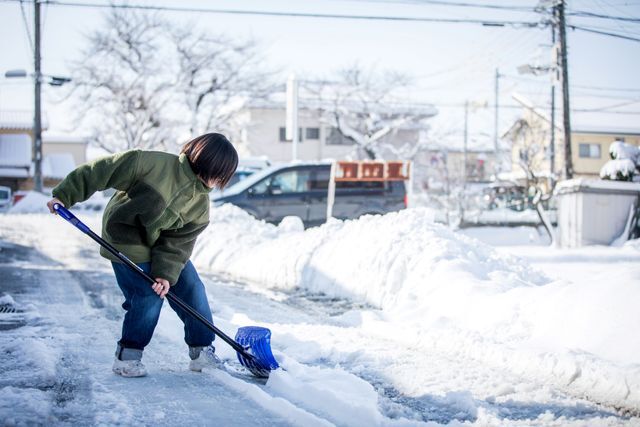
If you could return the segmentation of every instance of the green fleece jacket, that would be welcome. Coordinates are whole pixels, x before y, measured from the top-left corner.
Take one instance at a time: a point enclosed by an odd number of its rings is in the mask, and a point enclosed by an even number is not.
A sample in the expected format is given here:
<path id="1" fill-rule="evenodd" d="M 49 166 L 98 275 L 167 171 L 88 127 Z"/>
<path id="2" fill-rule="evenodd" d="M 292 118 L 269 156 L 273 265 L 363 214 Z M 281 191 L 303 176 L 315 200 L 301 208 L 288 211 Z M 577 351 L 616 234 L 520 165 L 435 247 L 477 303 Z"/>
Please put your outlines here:
<path id="1" fill-rule="evenodd" d="M 209 189 L 196 177 L 184 153 L 179 156 L 161 152 L 132 150 L 96 160 L 75 169 L 53 190 L 53 196 L 58 198 L 67 208 L 87 199 L 95 192 L 109 188 L 118 190 L 106 206 L 103 217 L 102 237 L 135 263 L 151 262 L 151 277 L 167 279 L 171 285 L 175 284 L 191 254 L 197 237 L 208 226 L 209 214 Z M 119 260 L 103 248 L 100 255 L 115 262 Z"/>

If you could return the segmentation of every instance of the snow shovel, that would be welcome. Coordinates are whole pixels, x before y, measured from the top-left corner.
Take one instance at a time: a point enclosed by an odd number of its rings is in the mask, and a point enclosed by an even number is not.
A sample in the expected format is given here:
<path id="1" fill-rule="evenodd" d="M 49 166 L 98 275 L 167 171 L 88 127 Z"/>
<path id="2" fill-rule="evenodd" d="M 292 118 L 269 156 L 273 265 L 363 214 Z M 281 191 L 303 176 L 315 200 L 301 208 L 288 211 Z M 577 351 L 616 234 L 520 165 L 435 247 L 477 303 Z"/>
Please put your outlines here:
<path id="1" fill-rule="evenodd" d="M 267 328 L 251 326 L 238 328 L 235 341 L 215 326 L 207 319 L 183 301 L 169 290 L 166 297 L 202 323 L 236 351 L 239 362 L 254 375 L 259 378 L 268 378 L 271 370 L 276 370 L 279 366 L 272 353 L 270 345 L 271 332 Z M 56 203 L 53 208 L 59 215 L 87 235 L 136 272 L 151 285 L 156 282 L 137 265 L 91 230 L 67 209 L 61 205 Z"/>

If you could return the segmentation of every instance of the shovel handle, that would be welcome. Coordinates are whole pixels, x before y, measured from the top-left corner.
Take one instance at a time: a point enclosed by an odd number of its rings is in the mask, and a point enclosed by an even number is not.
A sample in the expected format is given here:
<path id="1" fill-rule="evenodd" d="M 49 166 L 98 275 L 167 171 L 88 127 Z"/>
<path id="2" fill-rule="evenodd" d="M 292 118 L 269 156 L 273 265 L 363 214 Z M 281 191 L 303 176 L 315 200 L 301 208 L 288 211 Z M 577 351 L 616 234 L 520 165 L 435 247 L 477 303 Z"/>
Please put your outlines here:
<path id="1" fill-rule="evenodd" d="M 56 213 L 90 237 L 108 251 L 136 272 L 150 284 L 157 282 L 145 272 L 136 264 L 130 260 L 122 253 L 91 230 L 66 208 L 60 204 L 55 203 L 53 207 Z M 255 360 L 255 356 L 251 354 L 242 346 L 215 326 L 211 322 L 169 290 L 166 297 L 198 320 L 244 357 L 250 360 Z"/>

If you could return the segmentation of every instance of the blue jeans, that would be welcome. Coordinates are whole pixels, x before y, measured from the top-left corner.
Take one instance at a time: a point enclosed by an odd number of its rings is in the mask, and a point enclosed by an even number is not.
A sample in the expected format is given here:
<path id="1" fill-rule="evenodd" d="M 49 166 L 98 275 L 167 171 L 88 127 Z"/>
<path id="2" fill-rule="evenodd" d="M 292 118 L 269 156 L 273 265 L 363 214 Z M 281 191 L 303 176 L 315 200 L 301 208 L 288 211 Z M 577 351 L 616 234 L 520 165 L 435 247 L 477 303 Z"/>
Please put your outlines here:
<path id="1" fill-rule="evenodd" d="M 121 305 L 126 312 L 122 328 L 122 339 L 118 342 L 119 348 L 130 349 L 141 357 L 143 348 L 149 344 L 159 317 L 163 301 L 152 289 L 150 284 L 125 264 L 112 262 L 113 267 L 118 284 L 124 295 L 126 301 Z M 177 282 L 171 287 L 171 291 L 178 297 L 205 317 L 212 323 L 212 316 L 205 290 L 196 270 L 189 260 L 181 272 Z M 216 336 L 210 330 L 179 307 L 169 301 L 170 306 L 177 314 L 184 324 L 185 341 L 190 347 L 209 346 Z M 138 264 L 145 272 L 149 274 L 151 263 Z"/>

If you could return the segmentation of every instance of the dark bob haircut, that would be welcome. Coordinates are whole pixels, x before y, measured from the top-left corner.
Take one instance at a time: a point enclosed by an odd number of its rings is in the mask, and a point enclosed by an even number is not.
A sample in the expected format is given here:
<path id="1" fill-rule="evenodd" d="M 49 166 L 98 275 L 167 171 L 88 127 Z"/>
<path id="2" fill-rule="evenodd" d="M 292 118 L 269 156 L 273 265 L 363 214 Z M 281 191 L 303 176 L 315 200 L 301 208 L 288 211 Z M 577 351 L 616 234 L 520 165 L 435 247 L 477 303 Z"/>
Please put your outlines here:
<path id="1" fill-rule="evenodd" d="M 197 137 L 186 143 L 180 152 L 186 155 L 195 174 L 199 177 L 206 183 L 213 183 L 217 188 L 222 189 L 225 187 L 235 172 L 238 164 L 238 155 L 235 149 L 228 139 L 224 135 L 217 133 L 209 133 Z"/>

